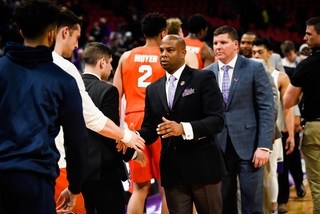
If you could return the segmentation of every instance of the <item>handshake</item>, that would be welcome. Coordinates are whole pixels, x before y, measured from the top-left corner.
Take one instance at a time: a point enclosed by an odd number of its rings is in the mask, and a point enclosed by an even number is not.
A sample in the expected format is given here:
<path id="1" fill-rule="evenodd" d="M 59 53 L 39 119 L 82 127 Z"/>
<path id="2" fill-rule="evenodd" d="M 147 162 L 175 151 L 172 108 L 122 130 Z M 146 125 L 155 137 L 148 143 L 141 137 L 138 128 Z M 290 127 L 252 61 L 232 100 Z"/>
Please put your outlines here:
<path id="1" fill-rule="evenodd" d="M 147 166 L 146 165 L 146 155 L 142 152 L 140 148 L 144 149 L 145 147 L 144 140 L 137 134 L 133 123 L 130 124 L 130 129 L 129 131 L 128 126 L 125 122 L 125 136 L 122 141 L 117 141 L 117 145 L 116 147 L 118 150 L 118 152 L 121 152 L 122 149 L 123 154 L 125 154 L 128 148 L 132 148 L 136 150 L 136 155 L 134 159 L 133 160 L 139 163 L 143 167 Z M 126 135 L 128 135 L 128 132 L 131 136 L 130 138 L 129 136 L 129 141 L 126 143 L 125 144 L 123 140 L 127 139 L 126 138 Z"/>

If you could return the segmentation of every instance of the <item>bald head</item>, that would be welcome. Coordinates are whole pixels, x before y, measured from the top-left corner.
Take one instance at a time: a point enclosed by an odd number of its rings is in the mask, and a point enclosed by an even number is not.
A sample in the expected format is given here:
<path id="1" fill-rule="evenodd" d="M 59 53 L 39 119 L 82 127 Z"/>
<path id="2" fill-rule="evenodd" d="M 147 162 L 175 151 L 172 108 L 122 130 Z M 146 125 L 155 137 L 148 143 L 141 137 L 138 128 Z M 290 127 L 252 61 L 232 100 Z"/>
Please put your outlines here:
<path id="1" fill-rule="evenodd" d="M 162 66 L 168 73 L 172 74 L 182 66 L 183 66 L 185 62 L 186 50 L 186 46 L 184 41 L 183 38 L 177 35 L 167 35 L 162 39 L 160 47 L 160 62 Z"/>
<path id="2" fill-rule="evenodd" d="M 161 40 L 164 41 L 171 41 L 176 42 L 177 46 L 181 47 L 182 51 L 184 49 L 186 49 L 186 45 L 184 39 L 181 37 L 177 35 L 173 35 L 171 34 L 166 36 Z"/>

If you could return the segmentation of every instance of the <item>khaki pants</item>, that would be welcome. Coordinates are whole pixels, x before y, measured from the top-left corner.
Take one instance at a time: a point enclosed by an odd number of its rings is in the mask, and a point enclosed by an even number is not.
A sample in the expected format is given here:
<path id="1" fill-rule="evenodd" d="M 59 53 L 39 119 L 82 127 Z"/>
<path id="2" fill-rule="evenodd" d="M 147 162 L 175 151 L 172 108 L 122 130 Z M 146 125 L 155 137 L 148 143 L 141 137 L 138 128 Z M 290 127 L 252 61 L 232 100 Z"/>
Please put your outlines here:
<path id="1" fill-rule="evenodd" d="M 306 122 L 304 129 L 304 135 L 302 145 L 301 147 L 306 165 L 306 170 L 307 176 L 309 183 L 314 205 L 313 210 L 314 214 L 320 214 L 320 121 L 314 121 L 312 122 Z"/>

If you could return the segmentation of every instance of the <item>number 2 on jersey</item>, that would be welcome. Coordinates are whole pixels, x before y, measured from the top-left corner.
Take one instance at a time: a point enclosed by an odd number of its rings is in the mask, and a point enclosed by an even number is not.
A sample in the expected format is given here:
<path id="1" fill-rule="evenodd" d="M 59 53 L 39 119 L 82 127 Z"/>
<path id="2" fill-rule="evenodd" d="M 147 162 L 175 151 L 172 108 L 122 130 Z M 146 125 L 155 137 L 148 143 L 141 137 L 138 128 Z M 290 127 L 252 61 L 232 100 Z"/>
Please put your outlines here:
<path id="1" fill-rule="evenodd" d="M 144 81 L 152 75 L 152 67 L 149 65 L 141 65 L 139 68 L 139 73 L 145 73 L 143 72 L 148 71 L 140 77 L 138 79 L 138 87 L 142 87 L 145 88 L 150 84 L 152 83 L 150 82 Z"/>

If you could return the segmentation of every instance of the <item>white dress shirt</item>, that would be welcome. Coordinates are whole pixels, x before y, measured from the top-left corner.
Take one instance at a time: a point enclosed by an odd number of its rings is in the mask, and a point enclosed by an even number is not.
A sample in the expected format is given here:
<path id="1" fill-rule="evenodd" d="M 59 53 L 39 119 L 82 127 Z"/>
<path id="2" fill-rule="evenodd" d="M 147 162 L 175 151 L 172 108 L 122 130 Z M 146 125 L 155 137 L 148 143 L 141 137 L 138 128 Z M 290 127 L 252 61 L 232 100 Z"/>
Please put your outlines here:
<path id="1" fill-rule="evenodd" d="M 228 65 L 230 67 L 228 71 L 230 84 L 231 87 L 231 81 L 233 73 L 235 66 L 238 56 L 236 53 L 236 56 L 227 64 L 222 63 L 219 59 L 218 61 L 219 73 L 219 85 L 221 92 L 222 90 L 222 83 L 224 71 L 223 72 L 222 67 Z"/>
<path id="2" fill-rule="evenodd" d="M 96 132 L 98 132 L 102 130 L 107 122 L 107 118 L 95 105 L 88 94 L 85 90 L 85 86 L 80 74 L 74 64 L 64 58 L 55 52 L 53 50 L 52 54 L 53 62 L 69 74 L 74 77 L 77 83 L 80 93 L 82 100 L 83 114 L 84 118 L 87 128 L 88 128 Z M 65 156 L 64 145 L 63 147 L 64 141 L 62 127 L 59 133 L 55 140 L 58 149 L 61 155 L 58 164 L 60 168 L 66 168 Z"/>
<path id="3" fill-rule="evenodd" d="M 166 92 L 168 105 L 169 107 L 169 98 L 168 94 L 169 88 L 169 82 L 170 84 L 169 78 L 170 76 L 174 76 L 176 78 L 173 84 L 174 84 L 175 88 L 176 89 L 181 75 L 183 70 L 184 70 L 186 65 L 185 64 L 182 66 L 173 74 L 172 75 L 167 72 L 166 73 L 166 79 L 167 77 L 166 86 Z M 193 130 L 191 124 L 188 122 L 181 122 L 181 123 L 183 127 L 184 133 L 182 136 L 184 140 L 192 140 L 194 137 Z"/>

